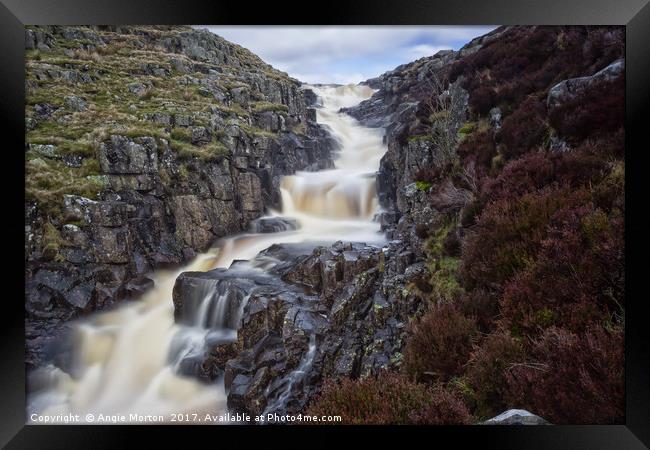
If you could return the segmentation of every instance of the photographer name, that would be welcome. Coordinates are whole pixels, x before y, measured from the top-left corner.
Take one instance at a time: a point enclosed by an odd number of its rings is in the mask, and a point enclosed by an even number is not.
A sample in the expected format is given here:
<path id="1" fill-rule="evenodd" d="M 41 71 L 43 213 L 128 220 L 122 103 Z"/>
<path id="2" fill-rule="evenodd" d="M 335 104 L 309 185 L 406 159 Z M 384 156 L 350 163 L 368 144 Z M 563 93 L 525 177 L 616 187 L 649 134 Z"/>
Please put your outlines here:
<path id="1" fill-rule="evenodd" d="M 121 414 L 71 414 L 44 415 L 34 414 L 30 414 L 30 422 L 38 424 L 82 423 L 106 423 L 110 424 L 121 423 L 146 423 L 151 422 L 156 423 L 165 421 L 164 415 L 144 415 L 132 413 L 127 415 Z"/>

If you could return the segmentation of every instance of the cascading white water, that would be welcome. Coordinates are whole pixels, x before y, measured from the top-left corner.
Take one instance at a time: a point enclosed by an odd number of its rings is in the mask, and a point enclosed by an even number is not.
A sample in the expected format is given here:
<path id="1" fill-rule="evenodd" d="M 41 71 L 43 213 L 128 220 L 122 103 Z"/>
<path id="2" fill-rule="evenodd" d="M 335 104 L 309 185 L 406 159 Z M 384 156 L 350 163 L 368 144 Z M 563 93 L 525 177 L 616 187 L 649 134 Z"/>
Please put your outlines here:
<path id="1" fill-rule="evenodd" d="M 300 226 L 297 230 L 266 234 L 244 234 L 220 240 L 213 249 L 195 258 L 190 264 L 175 271 L 160 270 L 151 275 L 156 285 L 138 301 L 126 303 L 111 311 L 97 313 L 75 324 L 71 368 L 66 372 L 54 366 L 43 367 L 32 375 L 28 404 L 28 420 L 32 413 L 51 416 L 80 413 L 82 422 L 86 414 L 125 415 L 130 421 L 130 414 L 161 415 L 168 421 L 172 413 L 200 414 L 226 412 L 226 398 L 222 381 L 210 384 L 179 374 L 178 367 L 183 358 L 203 352 L 207 335 L 216 333 L 226 339 L 233 339 L 235 331 L 225 325 L 229 298 L 217 293 L 217 283 L 206 282 L 191 324 L 175 324 L 172 291 L 177 276 L 183 271 L 205 271 L 220 267 L 228 268 L 234 260 L 249 260 L 274 243 L 357 241 L 377 245 L 385 241 L 377 223 L 372 220 L 378 209 L 375 187 L 375 174 L 385 150 L 380 130 L 361 127 L 353 118 L 339 112 L 339 108 L 352 106 L 373 95 L 367 86 L 349 85 L 334 87 L 312 87 L 323 103 L 317 111 L 317 121 L 328 127 L 341 146 L 333 169 L 317 172 L 299 172 L 281 181 L 282 211 L 270 215 L 294 218 Z M 305 362 L 313 358 L 314 346 L 312 341 Z M 302 374 L 295 372 L 291 384 Z"/>

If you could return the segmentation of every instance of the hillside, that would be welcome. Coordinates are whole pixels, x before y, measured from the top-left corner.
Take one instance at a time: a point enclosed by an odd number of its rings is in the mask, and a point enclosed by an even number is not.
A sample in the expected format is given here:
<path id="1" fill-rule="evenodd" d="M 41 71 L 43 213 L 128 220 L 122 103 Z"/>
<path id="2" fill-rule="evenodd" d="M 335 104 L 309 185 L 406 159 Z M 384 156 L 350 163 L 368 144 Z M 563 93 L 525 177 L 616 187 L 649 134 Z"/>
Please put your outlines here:
<path id="1" fill-rule="evenodd" d="M 369 126 L 387 126 L 388 151 L 382 162 L 378 179 L 379 198 L 386 210 L 381 222 L 389 235 L 404 240 L 429 271 L 412 290 L 424 302 L 426 313 L 412 321 L 404 352 L 403 372 L 411 379 L 455 391 L 475 417 L 488 418 L 507 408 L 526 408 L 555 423 L 621 423 L 624 416 L 623 336 L 625 319 L 624 260 L 625 171 L 624 158 L 624 30 L 616 27 L 501 27 L 471 42 L 457 52 L 445 51 L 400 67 L 366 83 L 379 90 L 372 98 L 347 111 Z M 338 395 L 354 395 L 354 385 L 347 385 Z M 353 407 L 353 405 L 325 403 L 334 408 Z M 323 402 L 331 402 L 337 389 L 333 389 Z M 374 389 L 362 383 L 357 389 Z"/>

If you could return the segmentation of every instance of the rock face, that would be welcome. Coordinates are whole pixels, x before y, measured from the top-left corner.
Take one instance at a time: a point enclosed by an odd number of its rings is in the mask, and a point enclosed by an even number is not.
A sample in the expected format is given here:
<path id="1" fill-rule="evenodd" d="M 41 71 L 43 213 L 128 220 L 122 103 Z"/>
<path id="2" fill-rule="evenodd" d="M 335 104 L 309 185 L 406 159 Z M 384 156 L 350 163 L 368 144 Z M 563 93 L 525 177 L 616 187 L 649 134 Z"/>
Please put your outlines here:
<path id="1" fill-rule="evenodd" d="M 267 274 L 261 278 L 258 272 L 241 270 L 236 264 L 228 270 L 220 269 L 204 273 L 185 273 L 178 278 L 174 291 L 174 303 L 177 322 L 190 321 L 205 282 L 229 283 L 228 292 L 222 291 L 221 297 L 233 295 L 246 301 L 231 300 L 231 308 L 242 308 L 235 342 L 216 348 L 207 345 L 200 365 L 202 373 L 219 374 L 223 372 L 230 411 L 254 413 L 297 413 L 318 392 L 324 379 L 365 376 L 376 373 L 383 368 L 394 368 L 400 365 L 405 326 L 408 318 L 418 313 L 420 302 L 408 292 L 407 285 L 423 275 L 426 269 L 422 264 L 413 264 L 404 256 L 405 244 L 396 240 L 383 249 L 362 244 L 339 242 L 327 247 L 299 244 L 273 245 L 251 261 L 251 266 L 264 265 Z"/>
<path id="2" fill-rule="evenodd" d="M 299 82 L 276 70 L 246 50 L 208 32 L 184 27 L 30 27 L 26 31 L 28 97 L 40 98 L 27 105 L 27 144 L 26 262 L 28 334 L 27 361 L 33 367 L 48 358 L 41 337 L 66 320 L 142 293 L 130 285 L 158 266 L 178 264 L 210 245 L 217 238 L 243 230 L 269 206 L 278 207 L 280 178 L 295 171 L 332 167 L 331 151 L 337 146 L 326 130 L 316 124 L 312 108 L 315 95 L 302 89 Z M 41 178 L 51 178 L 52 187 L 42 188 Z M 262 232 L 274 225 L 262 224 Z"/>

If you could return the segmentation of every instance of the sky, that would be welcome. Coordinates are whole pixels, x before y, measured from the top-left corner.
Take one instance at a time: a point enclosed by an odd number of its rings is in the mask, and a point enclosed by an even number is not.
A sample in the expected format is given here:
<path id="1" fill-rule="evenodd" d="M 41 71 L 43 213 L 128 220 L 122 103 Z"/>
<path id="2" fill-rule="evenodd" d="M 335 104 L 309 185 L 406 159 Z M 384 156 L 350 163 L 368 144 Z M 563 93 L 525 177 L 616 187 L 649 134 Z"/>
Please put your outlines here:
<path id="1" fill-rule="evenodd" d="M 442 49 L 458 49 L 475 37 L 485 34 L 496 27 L 491 26 L 337 26 L 200 26 L 248 49 L 276 68 L 303 82 L 310 83 L 335 83 L 339 84 L 356 83 L 377 76 L 402 64 L 433 54 Z"/>

